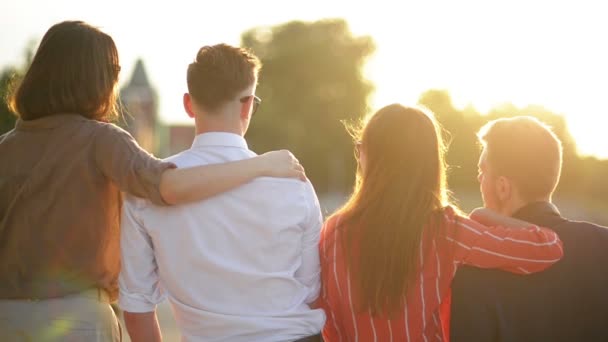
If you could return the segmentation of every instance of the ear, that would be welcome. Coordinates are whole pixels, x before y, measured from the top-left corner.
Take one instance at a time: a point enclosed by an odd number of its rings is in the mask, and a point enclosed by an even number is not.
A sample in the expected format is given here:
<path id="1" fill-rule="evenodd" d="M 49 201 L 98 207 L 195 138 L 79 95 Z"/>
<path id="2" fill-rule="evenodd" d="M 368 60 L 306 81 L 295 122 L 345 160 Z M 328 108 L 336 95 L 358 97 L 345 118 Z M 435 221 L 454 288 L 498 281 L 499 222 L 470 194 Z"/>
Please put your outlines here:
<path id="1" fill-rule="evenodd" d="M 240 118 L 243 120 L 247 120 L 249 117 L 251 111 L 251 107 L 253 102 L 253 97 L 250 97 L 248 100 L 243 103 L 241 103 Z"/>
<path id="2" fill-rule="evenodd" d="M 508 201 L 506 200 L 510 199 L 513 194 L 513 185 L 511 181 L 506 177 L 502 176 L 499 176 L 496 183 L 496 193 L 501 202 Z"/>
<path id="3" fill-rule="evenodd" d="M 195 116 L 193 109 L 192 99 L 189 93 L 184 93 L 183 98 L 183 105 L 186 112 L 190 118 L 194 118 Z"/>

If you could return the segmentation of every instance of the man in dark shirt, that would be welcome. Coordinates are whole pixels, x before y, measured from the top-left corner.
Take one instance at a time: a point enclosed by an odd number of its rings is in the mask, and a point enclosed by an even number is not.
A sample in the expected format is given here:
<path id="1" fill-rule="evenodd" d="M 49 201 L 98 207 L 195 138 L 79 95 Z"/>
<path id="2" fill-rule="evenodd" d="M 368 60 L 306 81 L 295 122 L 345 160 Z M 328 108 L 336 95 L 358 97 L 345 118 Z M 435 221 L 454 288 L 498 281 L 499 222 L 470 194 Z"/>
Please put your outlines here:
<path id="1" fill-rule="evenodd" d="M 561 143 L 547 126 L 530 117 L 518 117 L 493 121 L 482 128 L 478 135 L 483 148 L 479 164 L 479 179 L 484 205 L 501 213 L 552 229 L 558 233 L 564 244 L 564 258 L 546 271 L 531 275 L 519 276 L 504 272 L 464 267 L 459 270 L 452 285 L 451 341 L 608 341 L 608 229 L 591 223 L 571 221 L 561 216 L 556 206 L 551 203 L 552 194 L 559 180 L 562 160 Z"/>

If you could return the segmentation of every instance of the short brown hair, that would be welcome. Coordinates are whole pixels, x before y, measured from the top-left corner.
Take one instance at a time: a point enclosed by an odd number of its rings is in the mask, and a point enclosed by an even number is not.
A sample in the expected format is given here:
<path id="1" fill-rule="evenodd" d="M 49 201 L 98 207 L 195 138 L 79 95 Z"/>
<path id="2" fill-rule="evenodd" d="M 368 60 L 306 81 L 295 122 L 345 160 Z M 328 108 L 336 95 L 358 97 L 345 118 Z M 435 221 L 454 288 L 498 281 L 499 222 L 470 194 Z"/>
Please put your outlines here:
<path id="1" fill-rule="evenodd" d="M 487 162 L 497 176 L 504 176 L 512 180 L 518 188 L 525 200 L 532 201 L 552 194 L 559 181 L 562 163 L 562 143 L 552 131 L 551 128 L 534 117 L 524 116 L 505 118 L 491 121 L 482 127 L 478 133 L 478 139 L 486 151 Z"/>
<path id="2" fill-rule="evenodd" d="M 78 114 L 91 119 L 104 120 L 116 113 L 116 86 L 120 67 L 117 49 L 112 38 L 98 29 L 81 21 L 65 21 L 52 26 L 43 37 L 30 66 L 20 83 L 15 87 L 9 98 L 9 107 L 24 120 L 30 120 L 61 113 L 69 113 Z"/>
<path id="3" fill-rule="evenodd" d="M 210 46 L 204 46 L 199 50 L 195 61 L 188 66 L 187 77 L 188 91 L 197 103 L 207 110 L 214 110 L 227 101 L 231 100 L 242 91 L 256 82 L 258 73 L 261 66 L 259 59 L 251 52 L 245 49 L 222 44 Z"/>

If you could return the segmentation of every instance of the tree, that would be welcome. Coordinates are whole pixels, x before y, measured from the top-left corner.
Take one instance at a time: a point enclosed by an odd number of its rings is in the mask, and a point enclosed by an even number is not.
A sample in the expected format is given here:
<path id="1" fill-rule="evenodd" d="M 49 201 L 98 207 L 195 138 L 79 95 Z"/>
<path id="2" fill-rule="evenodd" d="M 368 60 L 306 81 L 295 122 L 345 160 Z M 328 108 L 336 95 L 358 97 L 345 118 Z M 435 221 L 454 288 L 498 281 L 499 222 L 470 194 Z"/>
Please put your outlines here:
<path id="1" fill-rule="evenodd" d="M 460 111 L 453 107 L 451 98 L 448 92 L 444 90 L 428 90 L 421 95 L 418 102 L 433 111 L 437 119 L 445 131 L 444 134 L 445 141 L 448 146 L 448 151 L 446 157 L 446 161 L 449 166 L 448 171 L 448 185 L 459 188 L 463 187 L 467 188 L 476 186 L 477 164 L 479 156 L 479 149 L 477 144 L 476 131 L 480 128 L 483 123 L 480 114 L 476 112 L 473 108 L 469 108 L 465 111 Z"/>
<path id="2" fill-rule="evenodd" d="M 362 77 L 362 66 L 375 49 L 371 37 L 354 37 L 343 19 L 309 22 L 295 21 L 269 28 L 255 28 L 243 33 L 241 45 L 250 48 L 261 60 L 263 65 L 257 93 L 263 100 L 259 112 L 254 118 L 247 137 L 252 148 L 260 152 L 280 148 L 290 149 L 307 169 L 307 174 L 319 192 L 334 191 L 345 191 L 353 184 L 355 165 L 352 150 L 352 142 L 341 122 L 359 119 L 366 113 L 368 97 L 372 90 L 372 85 Z"/>
<path id="3" fill-rule="evenodd" d="M 8 97 L 10 88 L 12 87 L 15 81 L 21 77 L 30 65 L 34 55 L 36 40 L 30 40 L 24 52 L 24 63 L 19 68 L 14 66 L 8 66 L 0 71 L 0 135 L 13 129 L 17 118 L 8 108 Z"/>
<path id="4" fill-rule="evenodd" d="M 446 159 L 450 167 L 448 175 L 449 185 L 457 191 L 476 188 L 477 161 L 479 157 L 480 150 L 477 142 L 476 133 L 482 125 L 491 120 L 507 117 L 526 115 L 532 116 L 549 125 L 561 141 L 563 146 L 563 165 L 560 184 L 557 191 L 558 195 L 564 194 L 568 196 L 576 195 L 601 198 L 608 195 L 608 183 L 604 179 L 605 171 L 608 167 L 608 161 L 603 161 L 592 158 L 582 158 L 577 154 L 576 145 L 568 130 L 567 124 L 563 116 L 552 112 L 541 106 L 533 105 L 520 108 L 508 103 L 493 108 L 484 116 L 471 107 L 460 110 L 454 108 L 449 93 L 444 90 L 428 90 L 419 97 L 419 103 L 431 109 L 442 126 L 447 130 L 446 137 L 449 147 Z"/>
<path id="5" fill-rule="evenodd" d="M 0 135 L 13 129 L 16 120 L 16 116 L 9 110 L 7 100 L 8 91 L 12 80 L 17 74 L 17 69 L 10 67 L 3 70 L 0 74 Z"/>

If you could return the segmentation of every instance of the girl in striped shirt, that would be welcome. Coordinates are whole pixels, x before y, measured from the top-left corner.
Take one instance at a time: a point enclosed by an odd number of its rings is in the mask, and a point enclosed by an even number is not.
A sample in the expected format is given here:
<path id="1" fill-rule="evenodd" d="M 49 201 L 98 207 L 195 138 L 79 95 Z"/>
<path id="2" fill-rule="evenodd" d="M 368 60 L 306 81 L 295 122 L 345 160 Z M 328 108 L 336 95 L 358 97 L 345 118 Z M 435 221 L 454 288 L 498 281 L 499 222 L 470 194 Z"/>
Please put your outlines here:
<path id="1" fill-rule="evenodd" d="M 499 221 L 503 226 L 488 227 L 465 217 L 448 204 L 444 158 L 445 151 L 439 127 L 430 111 L 395 104 L 383 108 L 373 115 L 363 128 L 352 132 L 357 141 L 359 166 L 355 190 L 348 202 L 328 219 L 321 233 L 320 250 L 322 277 L 322 290 L 319 302 L 326 312 L 327 320 L 323 333 L 324 341 L 445 341 L 449 333 L 444 329 L 446 316 L 440 315 L 440 308 L 449 296 L 450 285 L 457 268 L 464 264 L 485 268 L 498 268 L 515 273 L 526 274 L 541 271 L 558 261 L 563 254 L 561 242 L 554 232 L 515 219 L 503 218 L 484 210 L 478 211 L 476 220 L 486 222 Z M 516 229 L 503 228 L 508 225 L 520 227 Z"/>

